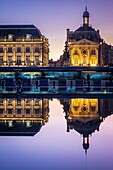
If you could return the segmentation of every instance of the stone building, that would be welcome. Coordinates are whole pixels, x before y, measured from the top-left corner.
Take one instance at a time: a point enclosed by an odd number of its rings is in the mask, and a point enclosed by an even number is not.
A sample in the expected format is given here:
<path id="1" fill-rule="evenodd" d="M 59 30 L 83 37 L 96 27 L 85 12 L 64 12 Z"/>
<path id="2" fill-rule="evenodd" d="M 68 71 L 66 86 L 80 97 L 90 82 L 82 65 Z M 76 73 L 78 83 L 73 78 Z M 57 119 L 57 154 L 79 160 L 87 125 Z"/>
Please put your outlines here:
<path id="1" fill-rule="evenodd" d="M 78 28 L 78 29 L 74 31 L 70 31 L 70 29 L 67 29 L 67 38 L 64 52 L 63 57 L 63 64 L 61 61 L 61 65 L 64 66 L 103 66 L 111 64 L 113 64 L 113 47 L 105 43 L 103 39 L 102 39 L 100 35 L 99 30 L 96 31 L 90 24 L 90 16 L 88 11 L 87 10 L 87 6 L 83 14 L 83 25 Z"/>
<path id="2" fill-rule="evenodd" d="M 3 66 L 3 65 L 14 66 L 18 65 L 23 66 L 33 66 L 33 65 L 37 66 L 41 65 L 46 66 L 48 65 L 49 57 L 49 45 L 47 37 L 46 39 L 41 33 L 39 29 L 38 29 L 33 25 L 0 25 L 0 65 Z"/>

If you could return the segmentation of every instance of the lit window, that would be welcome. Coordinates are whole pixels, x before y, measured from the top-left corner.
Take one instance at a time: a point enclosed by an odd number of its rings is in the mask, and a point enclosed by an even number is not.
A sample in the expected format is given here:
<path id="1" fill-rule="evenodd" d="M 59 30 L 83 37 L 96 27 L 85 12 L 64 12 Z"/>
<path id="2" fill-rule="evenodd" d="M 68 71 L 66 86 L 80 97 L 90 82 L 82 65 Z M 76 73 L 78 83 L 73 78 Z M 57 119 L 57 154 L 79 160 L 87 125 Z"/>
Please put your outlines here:
<path id="1" fill-rule="evenodd" d="M 91 53 L 91 55 L 95 55 L 96 54 L 95 50 L 92 50 Z"/>
<path id="2" fill-rule="evenodd" d="M 31 100 L 30 99 L 26 99 L 26 106 L 30 106 L 30 102 Z"/>
<path id="3" fill-rule="evenodd" d="M 26 56 L 26 61 L 30 61 L 30 56 Z"/>
<path id="4" fill-rule="evenodd" d="M 18 100 L 17 102 L 17 106 L 21 106 L 21 100 Z"/>
<path id="5" fill-rule="evenodd" d="M 13 100 L 11 99 L 9 99 L 8 102 L 8 106 L 12 106 L 12 104 Z"/>
<path id="6" fill-rule="evenodd" d="M 15 64 L 20 65 L 21 65 L 21 56 L 17 56 L 17 63 Z"/>
<path id="7" fill-rule="evenodd" d="M 15 37 L 11 34 L 8 34 L 8 39 L 9 41 L 13 41 L 13 37 Z"/>
<path id="8" fill-rule="evenodd" d="M 26 34 L 26 40 L 31 40 L 32 36 L 31 34 Z"/>
<path id="9" fill-rule="evenodd" d="M 93 105 L 91 108 L 92 111 L 95 111 L 96 109 L 95 105 L 94 107 Z"/>
<path id="10" fill-rule="evenodd" d="M 12 60 L 12 56 L 8 56 L 8 61 L 11 62 Z"/>
<path id="11" fill-rule="evenodd" d="M 75 49 L 74 55 L 78 55 L 78 51 L 76 50 Z"/>

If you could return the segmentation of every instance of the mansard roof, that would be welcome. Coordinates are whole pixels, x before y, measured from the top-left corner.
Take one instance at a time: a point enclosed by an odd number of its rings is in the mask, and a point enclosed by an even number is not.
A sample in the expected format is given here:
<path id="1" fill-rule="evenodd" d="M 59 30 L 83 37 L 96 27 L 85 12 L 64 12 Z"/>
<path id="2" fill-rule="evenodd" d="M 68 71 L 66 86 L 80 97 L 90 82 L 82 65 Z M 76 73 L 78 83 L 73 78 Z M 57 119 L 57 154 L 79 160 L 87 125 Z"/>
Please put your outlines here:
<path id="1" fill-rule="evenodd" d="M 5 37 L 7 38 L 9 34 L 13 35 L 16 39 L 21 38 L 27 37 L 25 36 L 28 34 L 29 34 L 34 38 L 41 38 L 42 34 L 41 34 L 40 30 L 33 25 L 0 25 L 0 38 L 4 38 Z"/>

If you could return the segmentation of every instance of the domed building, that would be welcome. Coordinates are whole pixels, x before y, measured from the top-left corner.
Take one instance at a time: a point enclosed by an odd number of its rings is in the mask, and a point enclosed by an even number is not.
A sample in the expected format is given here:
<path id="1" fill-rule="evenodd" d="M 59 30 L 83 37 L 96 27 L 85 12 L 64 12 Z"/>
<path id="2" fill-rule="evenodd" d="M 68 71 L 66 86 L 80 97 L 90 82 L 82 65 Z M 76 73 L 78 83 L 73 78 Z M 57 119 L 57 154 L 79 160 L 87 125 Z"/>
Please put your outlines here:
<path id="1" fill-rule="evenodd" d="M 90 24 L 90 15 L 88 11 L 87 10 L 87 6 L 85 10 L 83 13 L 83 25 L 78 28 L 78 29 L 74 31 L 70 31 L 70 29 L 67 29 L 67 37 L 66 44 L 63 56 L 64 63 L 63 61 L 63 66 L 102 66 L 107 65 L 111 63 L 113 63 L 113 47 L 109 45 L 106 44 L 103 40 L 100 35 L 99 30 L 95 30 Z M 69 55 L 66 55 L 66 51 L 67 53 Z"/>
<path id="2" fill-rule="evenodd" d="M 3 65 L 14 66 L 18 65 L 23 66 L 37 66 L 42 65 L 46 66 L 48 65 L 49 57 L 49 46 L 48 39 L 44 36 L 41 34 L 40 30 L 33 25 L 0 25 L 0 65 L 3 66 Z"/>

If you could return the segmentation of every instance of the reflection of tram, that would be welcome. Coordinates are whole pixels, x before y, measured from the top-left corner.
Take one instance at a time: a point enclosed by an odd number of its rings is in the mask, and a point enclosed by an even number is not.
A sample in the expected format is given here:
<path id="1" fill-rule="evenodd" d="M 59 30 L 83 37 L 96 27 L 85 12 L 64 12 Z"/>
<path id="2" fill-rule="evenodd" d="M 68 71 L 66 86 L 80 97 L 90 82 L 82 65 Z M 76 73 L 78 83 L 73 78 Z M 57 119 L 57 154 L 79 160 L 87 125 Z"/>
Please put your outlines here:
<path id="1" fill-rule="evenodd" d="M 47 122 L 48 122 L 49 112 L 49 100 L 47 99 L 41 99 L 33 98 L 35 99 L 29 98 L 23 98 L 19 99 L 11 98 L 0 98 L 0 135 L 5 136 L 9 135 L 20 136 L 32 136 L 39 132 L 42 126 Z"/>
<path id="2" fill-rule="evenodd" d="M 63 103 L 63 108 L 65 113 L 65 117 L 67 121 L 67 132 L 68 132 L 73 129 L 83 136 L 83 148 L 84 148 L 86 152 L 89 147 L 89 136 L 97 130 L 98 131 L 99 131 L 99 127 L 104 118 L 105 118 L 110 115 L 113 114 L 113 99 L 93 99 L 78 98 L 74 99 L 61 99 L 60 101 L 62 105 Z"/>

